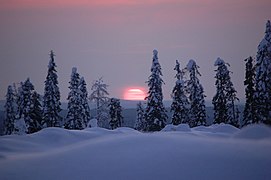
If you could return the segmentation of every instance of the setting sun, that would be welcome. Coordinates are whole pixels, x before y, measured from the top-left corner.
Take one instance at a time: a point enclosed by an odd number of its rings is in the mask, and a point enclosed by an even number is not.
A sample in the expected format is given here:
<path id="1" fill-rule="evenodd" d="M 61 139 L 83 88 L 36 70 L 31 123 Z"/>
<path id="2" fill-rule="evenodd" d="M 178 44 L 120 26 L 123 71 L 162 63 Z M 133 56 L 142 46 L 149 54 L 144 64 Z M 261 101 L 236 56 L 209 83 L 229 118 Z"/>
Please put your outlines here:
<path id="1" fill-rule="evenodd" d="M 126 90 L 125 89 L 124 95 L 124 99 L 127 100 L 144 100 L 146 96 L 144 90 L 137 88 L 130 88 Z"/>

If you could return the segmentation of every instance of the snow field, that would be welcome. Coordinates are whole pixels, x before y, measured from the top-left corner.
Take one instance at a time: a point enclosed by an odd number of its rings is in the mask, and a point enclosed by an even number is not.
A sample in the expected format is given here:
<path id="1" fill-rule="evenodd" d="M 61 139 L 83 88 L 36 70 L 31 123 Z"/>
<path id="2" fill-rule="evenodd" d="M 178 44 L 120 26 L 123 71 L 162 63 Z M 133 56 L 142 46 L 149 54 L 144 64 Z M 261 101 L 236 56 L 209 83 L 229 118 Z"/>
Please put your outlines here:
<path id="1" fill-rule="evenodd" d="M 187 125 L 181 125 L 177 126 L 169 125 L 164 128 L 161 132 L 149 133 L 141 133 L 129 128 L 119 128 L 115 130 L 109 130 L 98 128 L 90 128 L 80 131 L 57 128 L 47 128 L 33 134 L 22 136 L 13 135 L 0 137 L 0 180 L 19 179 L 89 179 L 93 180 L 100 179 L 126 180 L 149 179 L 170 179 L 168 180 L 192 179 L 270 179 L 271 175 L 270 166 L 271 168 L 271 129 L 263 125 L 255 125 L 244 128 L 240 130 L 229 125 L 221 124 L 208 127 L 198 127 L 190 129 Z"/>

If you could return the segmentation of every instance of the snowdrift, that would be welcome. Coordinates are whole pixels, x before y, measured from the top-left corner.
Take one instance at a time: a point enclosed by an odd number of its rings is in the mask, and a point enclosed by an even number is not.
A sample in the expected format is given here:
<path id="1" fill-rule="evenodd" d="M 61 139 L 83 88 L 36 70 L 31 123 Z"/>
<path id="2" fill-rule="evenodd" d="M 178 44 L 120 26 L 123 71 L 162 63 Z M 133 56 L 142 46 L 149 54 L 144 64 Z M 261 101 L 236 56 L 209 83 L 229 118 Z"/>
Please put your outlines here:
<path id="1" fill-rule="evenodd" d="M 171 125 L 166 126 L 161 132 L 149 133 L 141 133 L 129 128 L 119 128 L 113 131 L 99 128 L 89 128 L 81 131 L 60 129 L 61 128 L 48 128 L 34 134 L 22 136 L 13 135 L 0 137 L 0 180 L 19 179 L 39 179 L 43 180 L 54 179 L 89 179 L 93 180 L 100 179 L 127 180 L 150 179 L 156 180 L 163 179 L 171 180 L 190 179 L 261 179 L 271 179 L 271 132 L 270 128 L 263 125 L 254 125 L 240 130 L 228 125 L 222 124 L 208 127 L 198 127 L 190 129 L 188 126 L 184 125 L 175 126 Z"/>

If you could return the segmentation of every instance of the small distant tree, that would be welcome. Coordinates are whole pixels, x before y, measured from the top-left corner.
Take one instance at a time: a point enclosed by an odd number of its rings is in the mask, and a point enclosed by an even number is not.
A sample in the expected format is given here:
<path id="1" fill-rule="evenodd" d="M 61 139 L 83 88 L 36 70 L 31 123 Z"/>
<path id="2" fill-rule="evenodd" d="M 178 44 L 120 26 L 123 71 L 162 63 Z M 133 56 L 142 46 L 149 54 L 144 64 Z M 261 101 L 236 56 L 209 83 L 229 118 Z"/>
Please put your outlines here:
<path id="1" fill-rule="evenodd" d="M 43 121 L 42 123 L 44 127 L 60 127 L 62 124 L 62 117 L 60 116 L 61 106 L 60 97 L 60 93 L 58 85 L 58 78 L 56 68 L 55 59 L 55 55 L 53 51 L 51 51 L 50 54 L 50 60 L 48 66 L 48 71 L 47 76 L 45 82 L 44 94 L 43 99 L 43 105 L 42 109 L 43 113 Z"/>
<path id="2" fill-rule="evenodd" d="M 35 91 L 34 91 L 31 98 L 31 102 L 29 116 L 31 120 L 30 119 L 28 131 L 29 133 L 33 133 L 38 131 L 42 129 L 42 113 L 41 98 L 39 94 Z"/>
<path id="3" fill-rule="evenodd" d="M 255 70 L 256 70 L 255 85 L 255 91 L 254 95 L 256 106 L 256 110 L 255 108 L 256 114 L 256 122 L 263 123 L 270 125 L 271 125 L 271 71 L 271 29 L 270 20 L 268 20 L 266 24 L 266 28 L 265 35 L 258 47 L 258 53 L 257 51 Z"/>
<path id="4" fill-rule="evenodd" d="M 230 81 L 227 85 L 227 94 L 226 94 L 229 100 L 229 103 L 227 105 L 228 123 L 238 128 L 239 128 L 240 124 L 239 115 L 239 110 L 237 105 L 236 104 L 237 100 L 238 102 L 239 100 L 237 96 L 237 92 L 233 86 L 233 83 Z"/>
<path id="5" fill-rule="evenodd" d="M 120 104 L 120 100 L 115 98 L 111 98 L 110 101 L 109 106 L 110 122 L 109 122 L 111 129 L 115 129 L 119 127 L 121 127 L 123 119 L 123 116 L 121 115 L 122 111 L 122 108 Z"/>
<path id="6" fill-rule="evenodd" d="M 146 123 L 144 117 L 144 110 L 143 106 L 141 102 L 140 101 L 137 105 L 137 115 L 135 123 L 134 128 L 139 131 L 143 131 L 145 128 Z"/>
<path id="7" fill-rule="evenodd" d="M 82 112 L 82 118 L 85 128 L 88 123 L 91 117 L 89 104 L 88 103 L 88 94 L 87 90 L 86 83 L 83 77 L 81 77 L 79 85 L 79 89 L 81 94 L 81 98 Z"/>
<path id="8" fill-rule="evenodd" d="M 188 123 L 189 119 L 189 104 L 188 99 L 185 93 L 185 86 L 183 78 L 183 72 L 180 68 L 180 64 L 177 59 L 176 61 L 176 65 L 174 69 L 175 71 L 176 69 L 177 73 L 175 77 L 177 78 L 177 80 L 173 89 L 172 93 L 171 97 L 172 96 L 173 101 L 171 105 L 171 110 L 173 113 L 172 120 L 172 124 L 177 125 L 183 123 Z"/>
<path id="9" fill-rule="evenodd" d="M 5 112 L 4 129 L 4 133 L 5 135 L 9 135 L 11 134 L 15 131 L 14 122 L 15 124 L 16 112 L 16 108 L 15 95 L 12 86 L 8 86 L 7 90 L 5 107 Z"/>
<path id="10" fill-rule="evenodd" d="M 226 63 L 222 59 L 218 58 L 215 62 L 215 66 L 217 66 L 216 74 L 215 79 L 216 77 L 216 84 L 215 82 L 216 88 L 217 90 L 215 95 L 213 98 L 212 102 L 214 106 L 214 123 L 225 123 L 230 124 L 236 127 L 239 127 L 239 111 L 236 105 L 235 106 L 235 101 L 239 100 L 236 95 L 236 91 L 233 86 L 233 84 L 231 81 L 230 75 L 230 71 L 229 71 Z"/>
<path id="11" fill-rule="evenodd" d="M 193 127 L 202 125 L 206 125 L 206 114 L 205 101 L 204 99 L 205 97 L 203 88 L 199 81 L 198 76 L 202 76 L 201 75 L 198 70 L 199 67 L 194 60 L 190 60 L 187 65 L 185 70 L 189 72 L 189 80 L 187 80 L 187 88 L 186 90 L 189 96 L 188 97 L 190 105 L 189 114 L 189 123 L 190 127 Z"/>
<path id="12" fill-rule="evenodd" d="M 147 104 L 145 112 L 146 128 L 145 130 L 148 131 L 159 131 L 165 127 L 168 116 L 167 117 L 165 106 L 164 108 L 163 100 L 162 85 L 164 82 L 161 77 L 162 75 L 161 68 L 160 64 L 158 60 L 158 52 L 157 50 L 153 50 L 153 58 L 151 70 L 151 74 L 149 77 L 148 81 L 147 81 L 149 88 L 148 94 L 146 98 L 147 102 Z"/>
<path id="13" fill-rule="evenodd" d="M 250 56 L 249 58 L 245 59 L 246 65 L 245 78 L 244 85 L 246 86 L 245 91 L 246 99 L 244 111 L 243 120 L 243 124 L 244 126 L 250 124 L 258 123 L 258 121 L 256 117 L 256 106 L 254 97 L 255 89 L 255 85 L 254 87 L 255 81 L 255 67 L 253 63 L 253 58 Z"/>
<path id="14" fill-rule="evenodd" d="M 68 102 L 68 111 L 66 119 L 68 119 L 67 120 L 64 126 L 67 129 L 75 129 L 80 130 L 85 128 L 85 124 L 83 121 L 82 112 L 83 110 L 81 98 L 81 93 L 79 89 L 80 77 L 78 73 L 77 74 L 77 70 L 74 66 L 72 69 L 71 79 L 69 83 L 70 85 L 69 87 L 70 91 L 67 98 Z"/>
<path id="15" fill-rule="evenodd" d="M 92 88 L 91 87 L 92 92 L 90 96 L 90 100 L 95 102 L 96 104 L 96 116 L 98 127 L 109 128 L 108 123 L 109 116 L 108 111 L 108 104 L 109 100 L 108 96 L 109 94 L 107 89 L 108 87 L 108 85 L 103 82 L 102 78 L 100 78 L 93 83 Z"/>

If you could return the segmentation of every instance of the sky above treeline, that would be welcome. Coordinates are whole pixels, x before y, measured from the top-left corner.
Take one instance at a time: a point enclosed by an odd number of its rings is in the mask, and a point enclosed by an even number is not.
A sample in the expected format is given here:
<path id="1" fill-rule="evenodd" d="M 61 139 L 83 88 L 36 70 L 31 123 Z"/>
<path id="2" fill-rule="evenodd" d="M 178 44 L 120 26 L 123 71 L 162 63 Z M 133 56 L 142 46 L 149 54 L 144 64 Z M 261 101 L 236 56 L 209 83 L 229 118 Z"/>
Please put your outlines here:
<path id="1" fill-rule="evenodd" d="M 125 90 L 133 87 L 148 90 L 146 82 L 150 73 L 152 58 L 152 50 L 157 49 L 165 83 L 163 87 L 164 99 L 170 99 L 170 94 L 175 83 L 174 74 L 175 59 L 180 61 L 183 68 L 190 59 L 194 59 L 200 67 L 199 71 L 202 75 L 200 80 L 204 88 L 207 100 L 211 100 L 215 93 L 214 64 L 215 60 L 220 57 L 230 64 L 230 69 L 233 73 L 232 79 L 240 99 L 244 99 L 244 58 L 256 55 L 258 44 L 264 36 L 266 21 L 271 18 L 270 8 L 271 4 L 270 0 L 175 0 L 66 0 L 0 0 L 0 7 L 0 99 L 4 99 L 8 84 L 23 82 L 29 77 L 38 92 L 43 94 L 50 49 L 55 51 L 61 99 L 66 101 L 72 67 L 77 67 L 78 71 L 87 81 L 89 93 L 93 81 L 102 77 L 109 86 L 110 97 L 123 98 Z"/>

